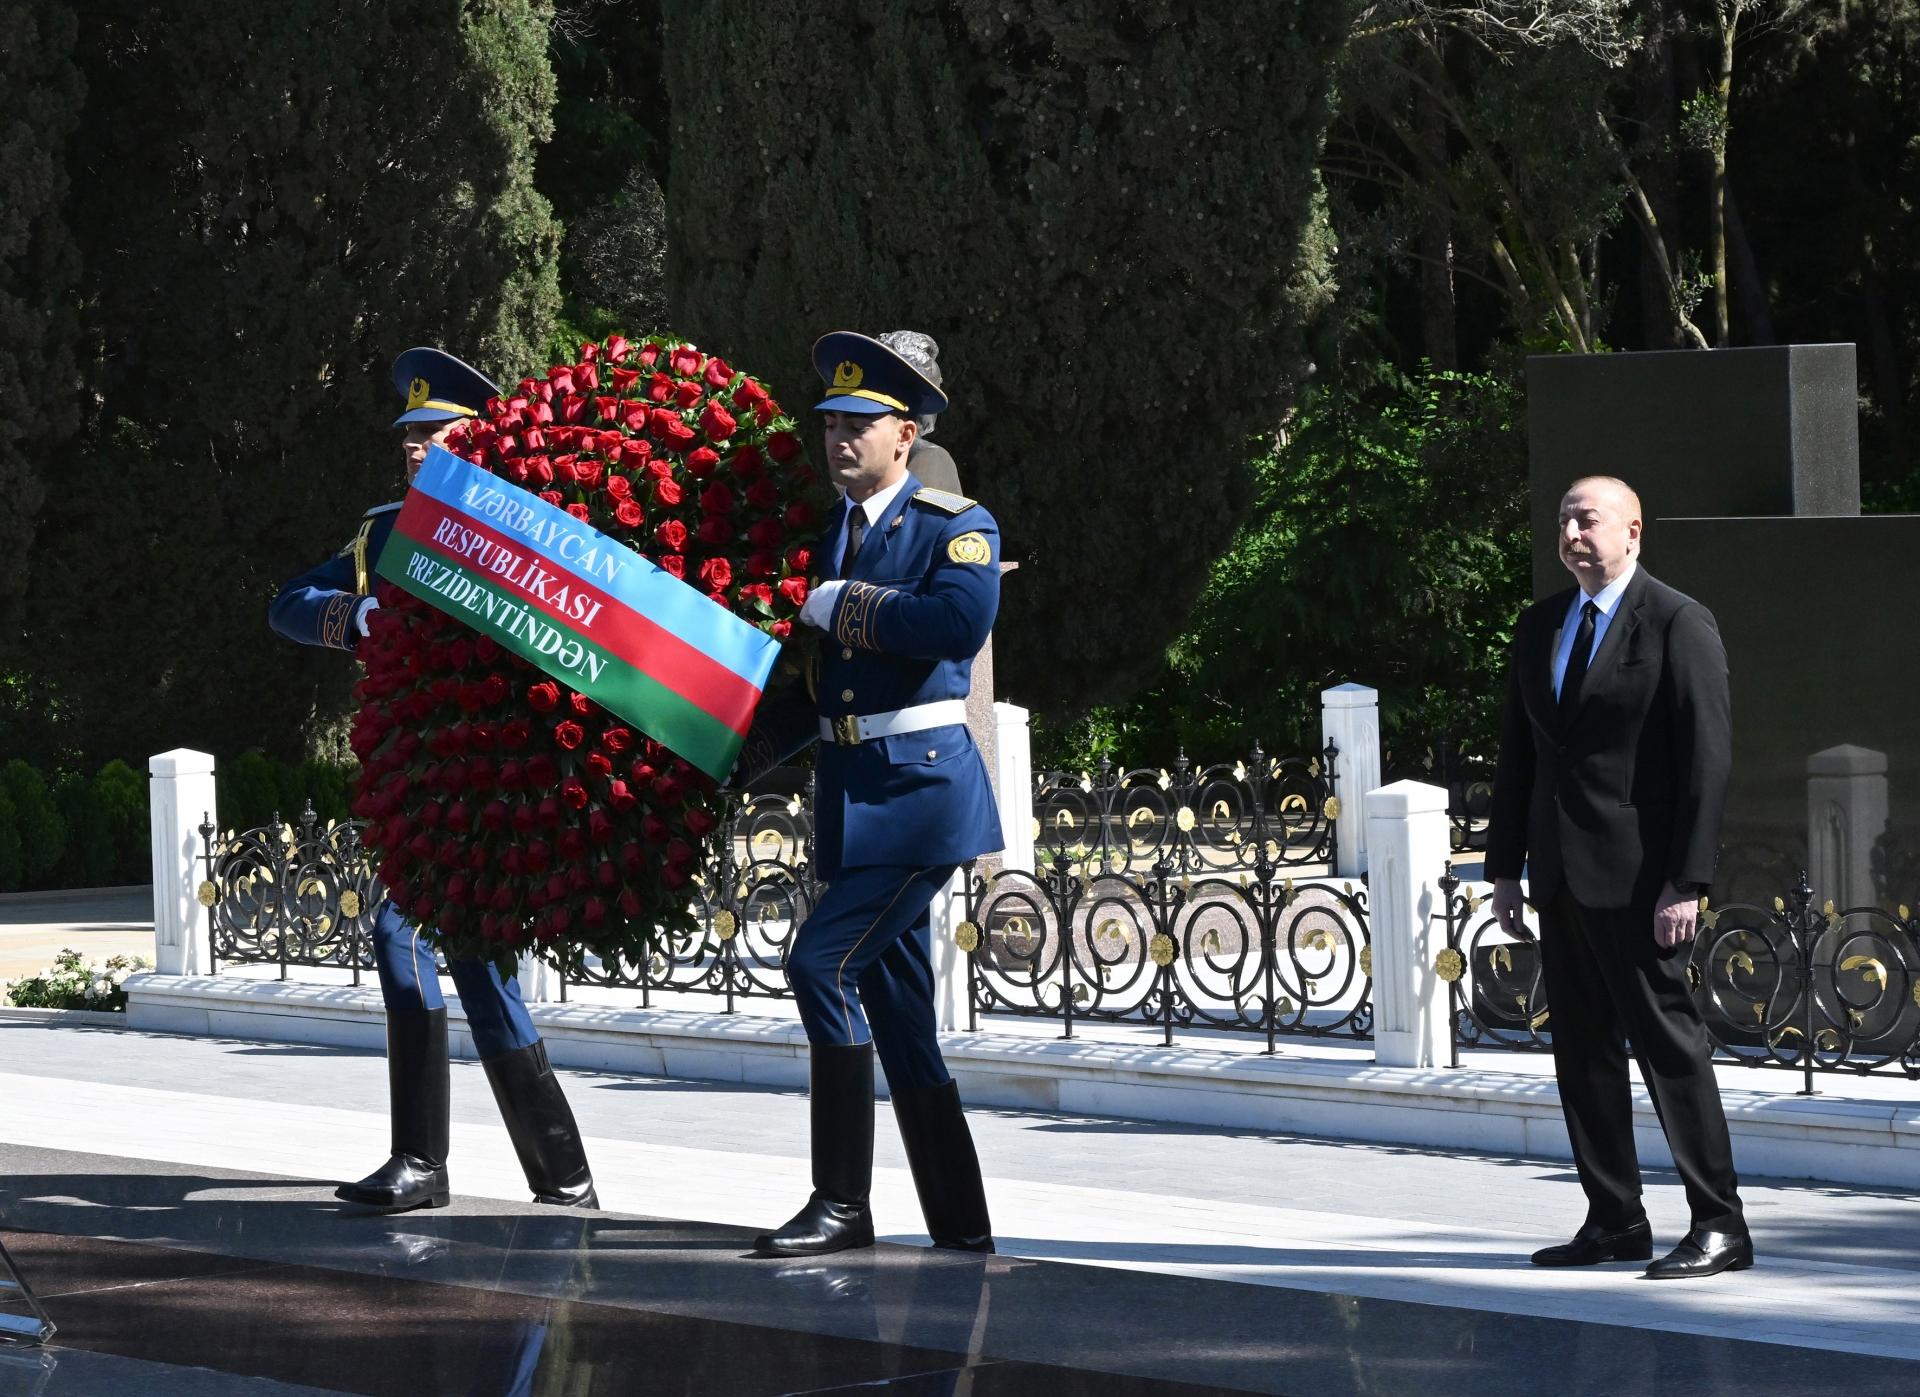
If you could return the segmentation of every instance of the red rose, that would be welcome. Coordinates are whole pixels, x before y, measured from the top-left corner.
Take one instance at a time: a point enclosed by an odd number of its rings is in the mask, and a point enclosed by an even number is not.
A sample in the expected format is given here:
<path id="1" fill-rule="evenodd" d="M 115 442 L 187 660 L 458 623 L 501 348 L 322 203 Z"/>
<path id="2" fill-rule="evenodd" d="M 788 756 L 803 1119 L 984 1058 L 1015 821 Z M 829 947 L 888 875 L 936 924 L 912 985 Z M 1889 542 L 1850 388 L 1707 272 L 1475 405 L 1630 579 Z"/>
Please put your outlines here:
<path id="1" fill-rule="evenodd" d="M 812 527 L 815 521 L 815 512 L 812 506 L 803 500 L 788 506 L 784 513 L 783 518 L 788 527 L 796 530 Z"/>
<path id="2" fill-rule="evenodd" d="M 611 808 L 617 812 L 624 812 L 633 808 L 637 803 L 637 799 L 625 781 L 617 780 L 610 781 L 608 788 L 608 800 Z"/>
<path id="3" fill-rule="evenodd" d="M 632 485 L 627 477 L 615 474 L 610 474 L 605 486 L 607 494 L 616 500 L 625 500 L 632 498 Z"/>
<path id="4" fill-rule="evenodd" d="M 717 827 L 718 819 L 709 811 L 702 807 L 690 807 L 686 813 L 685 820 L 688 830 L 697 837 L 703 837 Z"/>
<path id="5" fill-rule="evenodd" d="M 637 528 L 644 522 L 644 512 L 637 501 L 628 498 L 619 500 L 614 511 L 614 517 L 621 526 L 627 528 Z"/>
<path id="6" fill-rule="evenodd" d="M 616 754 L 625 752 L 631 747 L 633 738 L 632 730 L 624 726 L 614 726 L 607 729 L 601 736 L 600 745 L 605 751 Z"/>
<path id="7" fill-rule="evenodd" d="M 659 548 L 676 554 L 684 551 L 689 533 L 686 526 L 681 520 L 669 519 L 662 522 L 654 531 L 654 541 Z"/>
<path id="8" fill-rule="evenodd" d="M 732 490 L 725 483 L 715 482 L 702 492 L 700 499 L 703 510 L 710 516 L 724 516 L 732 513 L 737 502 Z"/>
<path id="9" fill-rule="evenodd" d="M 768 628 L 769 633 L 776 639 L 785 640 L 791 634 L 792 622 L 785 620 L 780 620 L 772 623 Z"/>
<path id="10" fill-rule="evenodd" d="M 656 560 L 658 566 L 664 571 L 677 578 L 684 580 L 685 559 L 679 554 L 667 554 Z"/>
<path id="11" fill-rule="evenodd" d="M 594 810 L 589 817 L 587 834 L 591 840 L 598 843 L 608 842 L 615 832 L 615 826 L 604 811 Z"/>
<path id="12" fill-rule="evenodd" d="M 786 539 L 788 531 L 778 520 L 764 519 L 750 526 L 747 536 L 750 543 L 759 548 L 771 549 L 779 547 Z"/>
<path id="13" fill-rule="evenodd" d="M 595 751 L 588 753 L 585 759 L 585 764 L 589 772 L 601 778 L 610 777 L 612 770 L 612 761 L 603 753 Z"/>
<path id="14" fill-rule="evenodd" d="M 527 458 L 526 463 L 530 481 L 542 487 L 553 485 L 555 478 L 555 471 L 550 460 L 544 456 Z"/>
<path id="15" fill-rule="evenodd" d="M 812 562 L 812 549 L 803 546 L 790 549 L 786 556 L 787 565 L 794 572 L 804 574 L 810 570 Z"/>
<path id="16" fill-rule="evenodd" d="M 566 506 L 566 511 L 574 517 L 584 523 L 590 522 L 590 513 L 586 504 L 574 503 Z"/>
<path id="17" fill-rule="evenodd" d="M 675 402 L 682 408 L 689 408 L 700 401 L 703 391 L 699 383 L 684 381 L 676 385 L 673 394 Z"/>
<path id="18" fill-rule="evenodd" d="M 647 390 L 647 397 L 651 402 L 664 403 L 674 396 L 674 381 L 667 374 L 656 371 L 650 379 Z"/>
<path id="19" fill-rule="evenodd" d="M 661 352 L 658 346 L 648 344 L 643 347 L 637 357 L 643 365 L 650 367 L 655 364 Z"/>
<path id="20" fill-rule="evenodd" d="M 575 810 L 583 809 L 588 802 L 589 794 L 584 784 L 576 777 L 567 777 L 561 788 L 561 798 L 568 807 Z"/>
<path id="21" fill-rule="evenodd" d="M 530 687 L 527 693 L 527 701 L 531 707 L 540 712 L 549 712 L 555 708 L 559 700 L 559 686 L 551 680 L 538 683 Z"/>
<path id="22" fill-rule="evenodd" d="M 510 750 L 517 750 L 524 747 L 531 740 L 531 725 L 524 719 L 516 718 L 510 720 L 501 727 L 500 742 L 502 746 Z M 557 689 L 555 696 L 557 702 Z"/>
<path id="23" fill-rule="evenodd" d="M 616 362 L 624 359 L 628 352 L 628 342 L 624 336 L 616 334 L 610 337 L 605 343 L 605 351 L 608 358 Z"/>
<path id="24" fill-rule="evenodd" d="M 635 920 L 639 918 L 643 909 L 643 902 L 639 895 L 631 888 L 622 889 L 619 899 L 619 905 L 622 912 L 629 920 Z"/>
<path id="25" fill-rule="evenodd" d="M 670 423 L 659 429 L 657 433 L 669 448 L 675 451 L 684 451 L 698 439 L 696 434 L 675 416 Z"/>
<path id="26" fill-rule="evenodd" d="M 624 394 L 631 390 L 641 373 L 637 368 L 621 367 L 611 370 L 611 377 L 612 385 L 617 393 Z"/>
<path id="27" fill-rule="evenodd" d="M 761 384 L 751 377 L 744 377 L 735 391 L 737 400 L 750 406 L 756 406 L 761 403 L 771 401 Z"/>
<path id="28" fill-rule="evenodd" d="M 682 377 L 697 377 L 701 372 L 704 365 L 704 360 L 700 353 L 692 347 L 684 345 L 672 350 L 670 357 L 670 365 L 674 373 Z"/>
<path id="29" fill-rule="evenodd" d="M 763 549 L 750 555 L 746 563 L 746 570 L 749 575 L 756 578 L 765 578 L 777 576 L 781 567 L 781 561 L 778 554 L 770 550 Z"/>
<path id="30" fill-rule="evenodd" d="M 780 500 L 780 492 L 772 477 L 763 477 L 751 483 L 746 492 L 746 500 L 757 508 L 768 509 L 776 507 Z"/>
<path id="31" fill-rule="evenodd" d="M 588 489 L 595 489 L 600 485 L 605 473 L 604 464 L 596 459 L 586 458 L 576 462 L 574 470 L 576 482 Z"/>
<path id="32" fill-rule="evenodd" d="M 737 428 L 736 420 L 717 399 L 708 402 L 700 417 L 701 426 L 711 440 L 722 441 L 731 436 Z"/>
<path id="33" fill-rule="evenodd" d="M 726 518 L 717 516 L 705 519 L 698 528 L 697 537 L 701 543 L 713 548 L 723 547 L 731 542 L 733 534 L 733 526 Z"/>
<path id="34" fill-rule="evenodd" d="M 686 469 L 696 477 L 707 478 L 713 474 L 719 462 L 718 454 L 710 448 L 702 446 L 687 454 L 685 461 Z"/>
<path id="35" fill-rule="evenodd" d="M 579 747 L 585 736 L 584 730 L 578 722 L 564 721 L 556 726 L 554 733 L 555 740 L 564 749 L 573 750 Z"/>
<path id="36" fill-rule="evenodd" d="M 810 591 L 806 577 L 790 577 L 778 583 L 778 590 L 782 597 L 796 608 L 803 605 Z"/>
<path id="37" fill-rule="evenodd" d="M 763 469 L 764 458 L 758 447 L 749 443 L 738 447 L 730 458 L 728 464 L 733 473 L 743 479 L 754 479 Z"/>
<path id="38" fill-rule="evenodd" d="M 714 557 L 706 560 L 701 564 L 698 575 L 700 582 L 710 591 L 723 591 L 732 584 L 732 566 L 725 557 Z"/>
<path id="39" fill-rule="evenodd" d="M 557 507 L 563 503 L 563 496 L 557 491 L 549 489 L 538 492 L 538 497 L 544 501 Z"/>
<path id="40" fill-rule="evenodd" d="M 717 357 L 708 360 L 703 377 L 708 384 L 715 388 L 725 388 L 733 377 L 733 370 L 721 359 Z"/>
<path id="41" fill-rule="evenodd" d="M 652 497 L 655 504 L 666 509 L 679 506 L 684 500 L 684 490 L 680 483 L 671 479 L 660 479 L 654 483 Z"/>
<path id="42" fill-rule="evenodd" d="M 570 393 L 575 391 L 575 383 L 571 366 L 555 365 L 548 370 L 548 380 L 556 393 Z"/>
<path id="43" fill-rule="evenodd" d="M 587 345 L 583 347 L 583 357 L 589 360 L 575 367 L 572 376 L 576 392 L 595 390 L 599 387 L 599 377 L 597 368 L 585 351 L 592 349 L 597 356 L 597 345 Z"/>
<path id="44" fill-rule="evenodd" d="M 592 711 L 592 701 L 585 695 L 577 691 L 569 691 L 569 702 L 574 713 L 584 717 L 590 715 Z"/>
<path id="45" fill-rule="evenodd" d="M 739 594 L 742 602 L 760 603 L 770 607 L 772 600 L 772 589 L 764 583 L 752 583 L 742 587 Z"/>
<path id="46" fill-rule="evenodd" d="M 558 773 L 556 765 L 550 757 L 543 753 L 538 753 L 528 758 L 524 765 L 529 786 L 533 789 L 538 790 L 550 787 L 557 777 Z"/>
<path id="47" fill-rule="evenodd" d="M 797 437 L 791 432 L 782 431 L 775 433 L 768 439 L 767 450 L 774 460 L 781 464 L 787 464 L 802 454 L 802 447 Z"/>

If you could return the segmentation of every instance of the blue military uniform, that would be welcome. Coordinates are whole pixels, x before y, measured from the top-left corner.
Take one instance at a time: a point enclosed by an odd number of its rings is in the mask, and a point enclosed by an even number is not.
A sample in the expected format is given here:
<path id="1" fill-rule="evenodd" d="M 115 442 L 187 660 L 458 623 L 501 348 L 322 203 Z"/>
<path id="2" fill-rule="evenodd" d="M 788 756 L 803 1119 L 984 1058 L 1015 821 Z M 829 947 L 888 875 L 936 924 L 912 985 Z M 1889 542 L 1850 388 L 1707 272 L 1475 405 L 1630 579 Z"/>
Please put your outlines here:
<path id="1" fill-rule="evenodd" d="M 937 1245 L 992 1250 L 973 1144 L 937 1043 L 930 927 L 932 900 L 962 864 L 1002 847 L 998 814 L 986 770 L 964 719 L 973 661 L 991 631 L 999 598 L 999 533 L 990 512 L 972 500 L 925 486 L 908 474 L 877 520 L 864 522 L 857 556 L 846 546 L 858 503 L 844 501 L 819 545 L 825 589 L 835 589 L 813 699 L 790 695 L 764 703 L 744 752 L 748 770 L 816 740 L 815 869 L 828 886 L 789 950 L 787 972 L 813 1051 L 815 1196 L 787 1228 L 760 1239 L 764 1251 L 806 1255 L 865 1244 L 872 1236 L 867 1208 L 872 1140 L 871 1051 L 878 1049 L 931 1233 Z M 815 364 L 832 389 L 821 411 L 912 416 L 946 407 L 946 397 L 888 349 L 864 336 L 838 332 L 815 345 Z"/>
<path id="2" fill-rule="evenodd" d="M 342 1187 L 342 1198 L 390 1209 L 437 1205 L 446 1201 L 447 1065 L 445 1010 L 433 950 L 389 901 L 375 912 L 371 941 L 388 1020 L 390 1090 L 394 1129 L 393 1159 L 368 1179 Z M 593 1190 L 575 1125 L 515 981 L 504 980 L 490 962 L 465 957 L 447 961 L 472 1037 L 538 1201 L 593 1205 Z M 368 510 L 348 544 L 332 557 L 283 585 L 268 609 L 274 631 L 298 643 L 355 652 L 361 639 L 360 619 L 372 601 L 377 564 L 401 507 L 398 502 Z M 474 416 L 500 389 L 477 371 L 437 349 L 414 348 L 395 359 L 392 379 L 407 404 L 394 426 L 434 425 Z"/>

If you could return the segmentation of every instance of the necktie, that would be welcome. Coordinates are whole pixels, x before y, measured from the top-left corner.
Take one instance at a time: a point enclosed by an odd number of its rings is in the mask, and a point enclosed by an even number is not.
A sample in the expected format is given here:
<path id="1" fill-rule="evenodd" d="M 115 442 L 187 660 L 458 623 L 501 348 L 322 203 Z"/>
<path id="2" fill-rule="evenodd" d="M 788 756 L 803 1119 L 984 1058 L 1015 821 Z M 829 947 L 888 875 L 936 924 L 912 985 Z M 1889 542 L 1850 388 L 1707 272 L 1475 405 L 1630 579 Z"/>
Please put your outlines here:
<path id="1" fill-rule="evenodd" d="M 1583 604 L 1580 619 L 1561 685 L 1559 700 L 1560 711 L 1564 714 L 1570 714 L 1578 702 L 1583 681 L 1588 669 L 1596 628 L 1598 609 L 1593 601 L 1589 600 Z"/>
<path id="2" fill-rule="evenodd" d="M 862 505 L 850 503 L 847 519 L 846 541 L 840 573 L 843 578 L 850 576 L 863 543 L 867 520 L 866 511 Z"/>

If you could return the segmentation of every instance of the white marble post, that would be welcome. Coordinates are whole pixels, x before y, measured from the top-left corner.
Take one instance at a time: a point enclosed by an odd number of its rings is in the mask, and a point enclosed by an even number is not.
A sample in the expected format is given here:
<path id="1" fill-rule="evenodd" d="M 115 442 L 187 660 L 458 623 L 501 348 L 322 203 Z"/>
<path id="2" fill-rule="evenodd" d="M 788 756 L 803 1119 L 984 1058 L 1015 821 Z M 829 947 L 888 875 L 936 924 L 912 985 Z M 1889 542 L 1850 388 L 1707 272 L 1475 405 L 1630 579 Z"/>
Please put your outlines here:
<path id="1" fill-rule="evenodd" d="M 198 900 L 198 888 L 207 875 L 199 826 L 208 820 L 218 827 L 215 787 L 215 760 L 209 753 L 178 749 L 150 757 L 150 822 L 156 969 L 161 974 L 191 976 L 212 973 L 207 939 L 209 911 Z"/>
<path id="2" fill-rule="evenodd" d="M 552 965 L 537 956 L 524 955 L 519 959 L 516 969 L 516 979 L 523 1001 L 529 1004 L 558 1003 L 560 999 L 560 975 Z"/>
<path id="3" fill-rule="evenodd" d="M 931 906 L 930 936 L 935 980 L 934 995 L 937 1031 L 954 1032 L 964 1028 L 967 1016 L 967 955 L 956 943 L 954 935 L 966 917 L 965 888 L 973 870 L 963 866 L 936 895 Z"/>
<path id="4" fill-rule="evenodd" d="M 1008 869 L 1027 870 L 1034 869 L 1033 804 L 1029 711 L 1007 702 L 996 702 L 993 707 L 996 724 L 995 784 L 1004 848 L 1001 864 Z"/>
<path id="5" fill-rule="evenodd" d="M 1444 891 L 1440 887 L 1451 846 L 1446 789 L 1411 781 L 1400 781 L 1369 792 L 1364 800 L 1371 864 L 1368 881 L 1371 927 L 1375 1057 L 1383 1065 L 1432 1068 L 1448 1061 L 1451 1019 L 1448 984 L 1440 979 L 1433 962 L 1446 943 Z"/>
<path id="6" fill-rule="evenodd" d="M 1336 766 L 1339 812 L 1334 821 L 1337 843 L 1335 873 L 1342 877 L 1357 877 L 1367 873 L 1369 865 L 1366 826 L 1363 810 L 1364 797 L 1381 783 L 1380 727 L 1377 690 L 1359 684 L 1347 683 L 1323 691 L 1322 746 L 1333 745 L 1337 750 Z"/>
<path id="7" fill-rule="evenodd" d="M 1872 849 L 1885 830 L 1889 819 L 1888 759 L 1885 753 L 1852 745 L 1841 745 L 1812 754 L 1807 760 L 1808 878 L 1818 901 L 1832 900 L 1838 908 L 1873 904 L 1875 897 L 1871 866 Z"/>

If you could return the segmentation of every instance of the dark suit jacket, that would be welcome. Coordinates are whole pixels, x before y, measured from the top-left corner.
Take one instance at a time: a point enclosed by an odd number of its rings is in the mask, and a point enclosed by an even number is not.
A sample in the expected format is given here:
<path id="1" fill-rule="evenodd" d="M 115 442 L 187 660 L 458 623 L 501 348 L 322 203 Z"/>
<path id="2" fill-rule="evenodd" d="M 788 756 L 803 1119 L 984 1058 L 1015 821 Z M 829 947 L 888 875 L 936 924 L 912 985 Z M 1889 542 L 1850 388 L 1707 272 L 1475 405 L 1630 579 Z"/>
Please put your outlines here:
<path id="1" fill-rule="evenodd" d="M 1487 877 L 1517 877 L 1529 865 L 1531 900 L 1542 906 L 1564 883 L 1578 902 L 1593 908 L 1651 907 L 1665 882 L 1711 882 L 1730 768 L 1730 706 L 1725 652 L 1713 618 L 1704 606 L 1653 578 L 1642 565 L 1630 582 L 1588 670 L 1575 711 L 1563 719 L 1552 686 L 1552 663 L 1575 589 L 1543 599 L 1522 612 L 1512 646 L 1486 860 Z"/>

